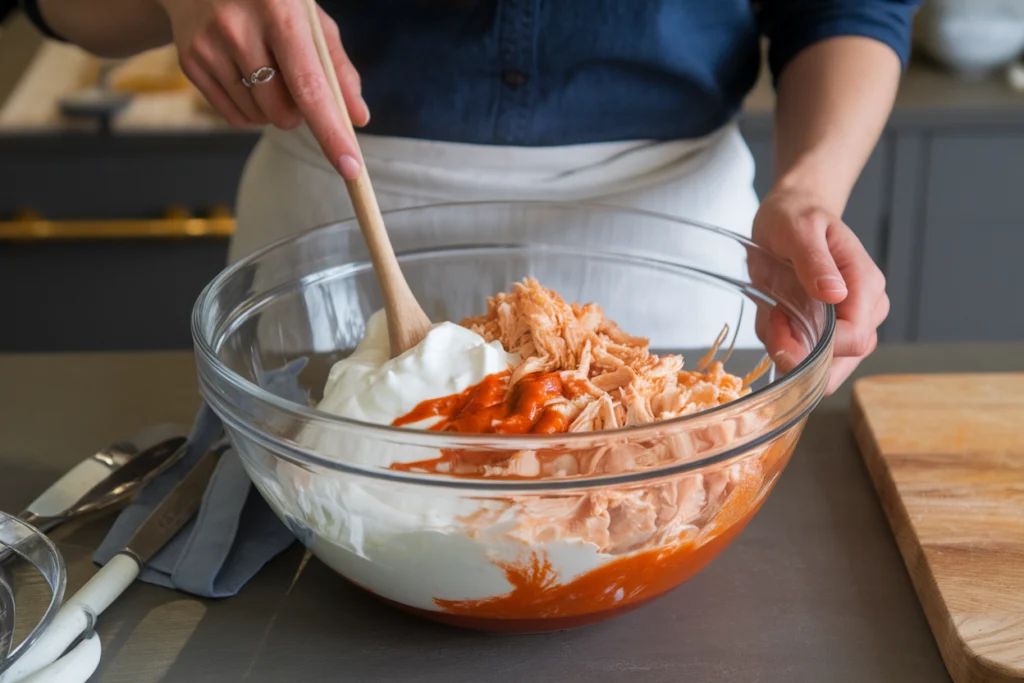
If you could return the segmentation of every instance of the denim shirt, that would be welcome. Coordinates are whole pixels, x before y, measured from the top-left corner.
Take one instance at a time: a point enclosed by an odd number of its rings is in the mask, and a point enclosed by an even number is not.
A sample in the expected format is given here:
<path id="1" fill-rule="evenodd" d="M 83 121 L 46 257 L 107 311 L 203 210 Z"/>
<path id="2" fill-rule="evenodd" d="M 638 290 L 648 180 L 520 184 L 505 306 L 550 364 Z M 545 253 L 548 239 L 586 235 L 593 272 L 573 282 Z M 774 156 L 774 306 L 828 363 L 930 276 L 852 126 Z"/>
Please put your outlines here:
<path id="1" fill-rule="evenodd" d="M 760 73 L 760 36 L 769 39 L 769 66 L 775 78 L 795 55 L 818 40 L 851 34 L 873 38 L 891 47 L 905 64 L 908 57 L 912 19 L 918 0 L 731 0 L 322 0 L 322 5 L 338 22 L 346 49 L 362 78 L 364 96 L 372 113 L 367 133 L 479 144 L 542 146 L 626 140 L 695 138 L 716 130 L 735 116 Z"/>

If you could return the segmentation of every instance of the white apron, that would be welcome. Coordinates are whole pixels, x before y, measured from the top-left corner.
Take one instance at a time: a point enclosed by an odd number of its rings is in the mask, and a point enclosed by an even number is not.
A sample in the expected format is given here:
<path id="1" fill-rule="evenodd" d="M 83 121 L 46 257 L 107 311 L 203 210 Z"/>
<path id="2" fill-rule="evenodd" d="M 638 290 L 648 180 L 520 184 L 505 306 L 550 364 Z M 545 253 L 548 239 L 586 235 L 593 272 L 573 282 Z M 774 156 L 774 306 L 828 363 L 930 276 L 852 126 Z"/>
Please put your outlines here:
<path id="1" fill-rule="evenodd" d="M 650 211 L 718 226 L 748 237 L 759 202 L 753 188 L 754 160 L 734 122 L 712 134 L 699 139 L 662 142 L 634 141 L 551 147 L 503 147 L 360 135 L 360 144 L 382 211 L 440 203 L 496 200 L 596 201 L 602 204 Z M 269 128 L 257 145 L 244 170 L 237 203 L 238 228 L 229 252 L 232 262 L 286 235 L 353 217 L 354 213 L 340 177 L 323 155 L 307 127 L 288 132 Z M 736 294 L 723 294 L 720 302 L 702 290 L 700 305 L 689 306 L 678 329 L 651 332 L 633 301 L 613 306 L 615 297 L 630 296 L 622 283 L 598 282 L 565 284 L 545 282 L 571 299 L 574 291 L 583 291 L 586 298 L 622 313 L 614 316 L 625 331 L 651 337 L 655 348 L 661 335 L 679 349 L 708 346 L 724 322 L 736 323 L 722 312 L 736 308 Z M 744 315 L 737 340 L 737 347 L 760 347 L 753 330 L 753 315 Z M 337 330 L 312 330 L 315 350 L 338 348 Z M 738 279 L 747 277 L 742 263 L 729 263 L 722 267 L 733 268 Z M 666 248 L 671 248 L 672 238 L 666 234 Z M 631 310 L 636 311 L 636 320 L 628 319 Z"/>

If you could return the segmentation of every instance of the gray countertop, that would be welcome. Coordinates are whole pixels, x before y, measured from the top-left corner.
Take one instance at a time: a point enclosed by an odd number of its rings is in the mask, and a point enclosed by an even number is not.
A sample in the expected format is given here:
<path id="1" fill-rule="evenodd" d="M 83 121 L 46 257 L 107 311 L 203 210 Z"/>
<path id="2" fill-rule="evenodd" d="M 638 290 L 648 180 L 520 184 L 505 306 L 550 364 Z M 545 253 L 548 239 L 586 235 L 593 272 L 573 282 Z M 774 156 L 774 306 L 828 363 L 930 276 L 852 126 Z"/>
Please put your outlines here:
<path id="1" fill-rule="evenodd" d="M 132 683 L 226 681 L 406 681 L 563 683 L 717 681 L 935 682 L 949 680 L 847 425 L 848 389 L 824 401 L 811 418 L 791 463 L 763 510 L 730 548 L 702 573 L 660 601 L 610 622 L 565 633 L 528 636 L 485 635 L 438 627 L 398 613 L 352 588 L 315 559 L 305 563 L 302 549 L 296 546 L 273 562 L 235 598 L 207 602 L 147 585 L 135 584 L 99 620 L 105 656 L 95 680 Z M 190 422 L 198 401 L 191 355 L 184 353 L 139 354 L 0 356 L 0 510 L 17 511 L 59 474 L 90 451 L 144 425 L 164 421 Z M 1024 370 L 1024 343 L 1005 344 L 883 347 L 866 363 L 862 373 Z M 69 565 L 69 592 L 76 589 L 95 571 L 88 556 L 110 524 L 109 517 L 59 529 L 54 535 Z"/>

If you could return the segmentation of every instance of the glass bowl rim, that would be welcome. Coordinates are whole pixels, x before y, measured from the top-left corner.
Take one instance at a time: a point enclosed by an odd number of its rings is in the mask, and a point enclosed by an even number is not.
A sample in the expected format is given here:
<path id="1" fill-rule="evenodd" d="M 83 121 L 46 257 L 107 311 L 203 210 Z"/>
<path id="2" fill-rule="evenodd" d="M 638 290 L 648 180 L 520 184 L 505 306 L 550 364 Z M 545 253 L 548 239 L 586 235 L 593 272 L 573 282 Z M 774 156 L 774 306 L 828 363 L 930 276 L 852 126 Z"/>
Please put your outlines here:
<path id="1" fill-rule="evenodd" d="M 306 423 L 322 423 L 385 441 L 443 449 L 473 447 L 494 448 L 497 443 L 503 450 L 534 450 L 546 448 L 566 448 L 599 438 L 638 438 L 685 425 L 692 429 L 711 422 L 728 412 L 739 412 L 750 405 L 769 401 L 799 381 L 824 360 L 833 340 L 836 324 L 835 306 L 821 303 L 825 313 L 825 324 L 822 334 L 809 354 L 785 376 L 733 401 L 700 412 L 647 424 L 626 426 L 611 430 L 551 435 L 455 434 L 369 423 L 336 415 L 282 398 L 235 372 L 221 362 L 211 342 L 203 335 L 204 315 L 216 292 L 239 271 L 266 255 L 304 236 L 333 228 L 358 229 L 355 217 L 331 222 L 280 238 L 238 260 L 224 269 L 203 288 L 194 305 L 192 315 L 192 336 L 200 366 L 200 386 L 205 389 L 204 365 L 219 378 L 245 394 L 247 399 Z M 658 212 L 591 202 L 561 202 L 522 200 L 498 201 L 446 202 L 408 207 L 381 212 L 385 216 L 449 208 L 518 206 L 570 210 L 574 208 L 655 218 L 711 233 L 753 250 L 794 272 L 792 265 L 739 234 L 711 225 Z M 550 481 L 507 481 L 484 486 L 486 480 L 474 479 L 464 481 L 432 474 L 394 472 L 348 464 L 289 445 L 289 450 L 297 451 L 297 460 L 370 477 L 469 488 L 507 488 L 510 484 L 523 488 L 563 488 L 557 483 L 580 485 L 600 478 L 604 485 L 613 480 L 629 478 L 629 474 Z M 816 398 L 796 416 L 780 416 L 775 419 L 784 423 L 763 434 L 754 433 L 748 441 L 740 439 L 734 449 L 682 463 L 686 470 L 720 461 L 763 440 L 766 435 L 777 435 L 797 422 L 818 402 Z M 676 471 L 680 464 L 633 473 L 660 476 Z M 660 261 L 649 255 L 635 254 L 640 258 L 671 268 L 684 268 L 682 264 L 670 260 Z M 425 252 L 420 250 L 396 251 L 396 256 Z M 285 443 L 276 436 L 265 435 L 279 447 Z M 445 245 L 445 249 L 458 249 L 460 244 Z"/>
<path id="2" fill-rule="evenodd" d="M 54 620 L 62 604 L 67 585 L 66 566 L 62 555 L 52 540 L 29 523 L 16 516 L 0 511 L 0 521 L 19 527 L 28 532 L 27 538 L 35 538 L 42 541 L 49 555 L 53 558 L 56 571 L 55 585 L 51 585 L 51 598 L 44 614 L 20 644 L 11 650 L 0 663 L 0 673 L 9 670 L 11 666 L 30 650 Z M 0 542 L 0 558 L 8 552 L 18 555 L 31 564 L 42 574 L 42 569 L 13 547 Z"/>

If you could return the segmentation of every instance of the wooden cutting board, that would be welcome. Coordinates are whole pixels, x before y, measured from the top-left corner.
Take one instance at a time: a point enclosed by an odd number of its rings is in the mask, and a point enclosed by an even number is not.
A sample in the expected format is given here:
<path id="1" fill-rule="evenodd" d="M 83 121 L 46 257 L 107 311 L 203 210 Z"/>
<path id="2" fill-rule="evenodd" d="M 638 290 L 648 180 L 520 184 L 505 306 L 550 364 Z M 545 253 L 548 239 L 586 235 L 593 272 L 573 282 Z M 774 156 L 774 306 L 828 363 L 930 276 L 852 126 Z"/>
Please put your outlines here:
<path id="1" fill-rule="evenodd" d="M 949 673 L 957 683 L 1024 681 L 1024 374 L 879 376 L 860 380 L 853 386 L 853 429 Z"/>

